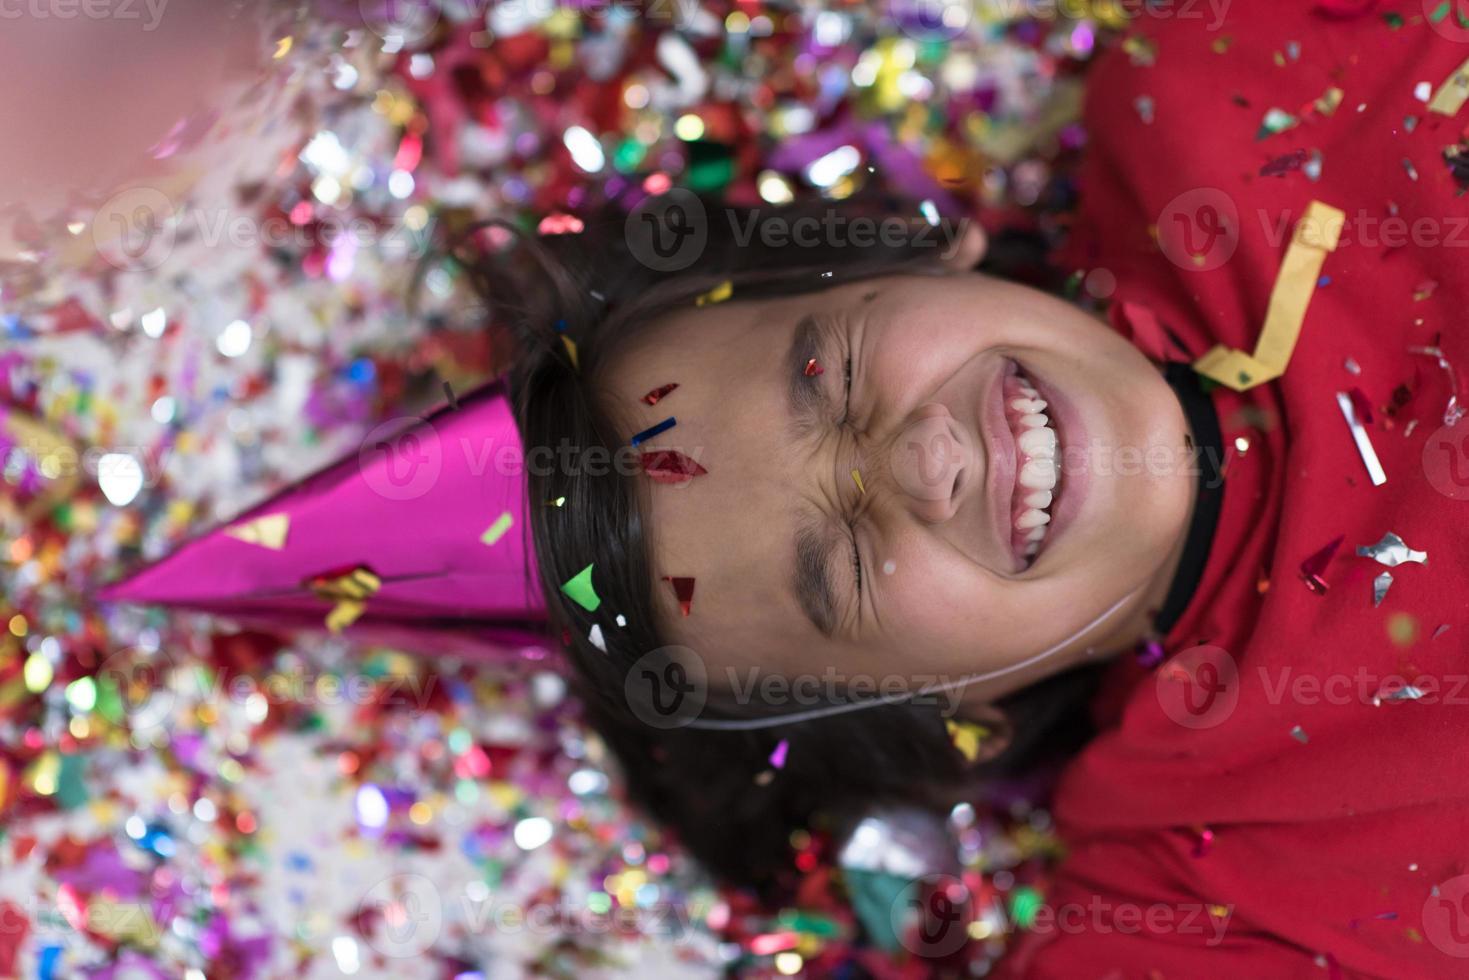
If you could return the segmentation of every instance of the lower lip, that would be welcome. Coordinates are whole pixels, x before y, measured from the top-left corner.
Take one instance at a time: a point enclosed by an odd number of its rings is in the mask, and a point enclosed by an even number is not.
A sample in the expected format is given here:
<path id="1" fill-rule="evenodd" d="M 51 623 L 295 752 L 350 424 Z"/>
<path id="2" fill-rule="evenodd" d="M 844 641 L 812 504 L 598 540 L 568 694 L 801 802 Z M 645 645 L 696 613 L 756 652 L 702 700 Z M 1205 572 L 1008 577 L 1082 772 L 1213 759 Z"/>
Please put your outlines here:
<path id="1" fill-rule="evenodd" d="M 1060 473 L 1047 534 L 1037 555 L 1044 554 L 1065 531 L 1080 510 L 1085 498 L 1089 472 L 1083 447 L 1087 446 L 1085 427 L 1073 403 L 1028 365 L 1021 367 L 1048 406 L 1047 412 L 1057 433 Z"/>

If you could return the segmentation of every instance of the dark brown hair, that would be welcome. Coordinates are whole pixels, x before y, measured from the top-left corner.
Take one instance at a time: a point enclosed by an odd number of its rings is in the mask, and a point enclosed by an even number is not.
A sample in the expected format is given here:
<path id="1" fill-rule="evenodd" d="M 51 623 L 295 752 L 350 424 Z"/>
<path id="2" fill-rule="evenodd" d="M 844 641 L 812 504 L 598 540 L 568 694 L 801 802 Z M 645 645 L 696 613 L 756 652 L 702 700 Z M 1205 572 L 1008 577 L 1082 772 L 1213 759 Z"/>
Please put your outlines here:
<path id="1" fill-rule="evenodd" d="M 1059 720 L 1068 722 L 1067 748 L 1084 736 L 1081 701 L 1092 688 L 1091 675 L 1065 675 L 1031 687 L 1002 703 L 1017 736 L 1003 757 L 978 771 L 968 771 L 936 707 L 903 702 L 756 731 L 717 731 L 645 725 L 629 701 L 629 673 L 642 657 L 665 647 L 652 603 L 657 574 L 649 559 L 641 479 L 612 469 L 604 473 L 532 472 L 528 478 L 531 541 L 553 628 L 564 636 L 578 691 L 593 727 L 619 759 L 631 794 L 716 875 L 779 894 L 795 879 L 789 843 L 792 832 L 821 825 L 837 827 L 873 804 L 896 801 L 943 809 L 974 789 L 973 778 L 990 778 L 1023 762 L 1038 744 L 1056 744 Z M 616 452 L 632 435 L 616 429 L 599 378 L 611 355 L 638 330 L 723 283 L 732 283 L 734 300 L 807 293 L 883 274 L 933 272 L 952 225 L 937 233 L 915 207 L 867 197 L 838 204 L 822 201 L 783 208 L 734 208 L 703 200 L 707 241 L 692 264 L 672 272 L 649 267 L 623 212 L 615 207 L 583 218 L 580 232 L 530 237 L 507 225 L 483 226 L 459 238 L 450 252 L 484 303 L 491 323 L 513 332 L 517 352 L 509 379 L 524 448 L 565 445 Z M 865 247 L 830 240 L 819 245 L 762 245 L 763 223 L 821 219 L 835 210 L 845 220 L 906 218 L 911 235 Z M 600 604 L 593 612 L 570 600 L 559 587 L 589 565 Z M 710 689 L 702 717 L 748 714 L 756 709 Z M 773 772 L 768 759 L 781 739 L 790 743 L 785 767 Z M 1016 249 L 1002 240 L 999 252 L 1034 258 L 1034 242 L 1022 239 Z M 605 653 L 588 637 L 599 626 Z M 575 344 L 575 364 L 565 341 Z"/>

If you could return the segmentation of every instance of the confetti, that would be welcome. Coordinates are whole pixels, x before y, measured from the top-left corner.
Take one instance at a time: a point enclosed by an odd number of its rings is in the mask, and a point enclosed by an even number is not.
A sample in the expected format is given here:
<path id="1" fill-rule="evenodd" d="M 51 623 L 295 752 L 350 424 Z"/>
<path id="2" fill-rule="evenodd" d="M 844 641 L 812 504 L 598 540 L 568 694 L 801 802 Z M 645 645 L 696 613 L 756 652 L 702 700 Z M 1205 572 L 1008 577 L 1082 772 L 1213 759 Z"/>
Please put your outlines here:
<path id="1" fill-rule="evenodd" d="M 677 450 L 657 450 L 640 453 L 640 463 L 645 474 L 656 482 L 670 484 L 683 484 L 696 477 L 707 474 L 707 469 Z"/>
<path id="2" fill-rule="evenodd" d="M 1295 739 L 1302 744 L 1307 744 L 1309 741 L 1309 736 L 1300 725 L 1295 725 L 1290 732 L 1291 737 Z"/>
<path id="3" fill-rule="evenodd" d="M 1308 152 L 1302 148 L 1273 159 L 1262 166 L 1259 172 L 1259 176 L 1278 176 L 1301 169 L 1308 159 Z"/>
<path id="4" fill-rule="evenodd" d="M 513 524 L 513 517 L 509 510 L 501 513 L 497 519 L 481 534 L 480 541 L 487 546 L 492 546 L 499 542 Z"/>
<path id="5" fill-rule="evenodd" d="M 670 417 L 634 435 L 631 440 L 631 445 L 635 447 L 642 443 L 659 435 L 671 429 L 676 425 L 675 417 Z"/>
<path id="6" fill-rule="evenodd" d="M 1360 456 L 1374 486 L 1382 486 L 1387 478 L 1366 430 L 1356 416 L 1350 396 L 1343 392 L 1336 392 L 1336 399 Z"/>
<path id="7" fill-rule="evenodd" d="M 603 653 L 607 653 L 607 648 L 604 636 L 600 624 L 593 624 L 590 629 L 588 635 L 589 642 L 596 648 Z"/>
<path id="8" fill-rule="evenodd" d="M 952 743 L 969 764 L 978 759 L 982 742 L 990 733 L 988 728 L 971 722 L 946 719 L 945 726 Z"/>
<path id="9" fill-rule="evenodd" d="M 669 383 L 656 388 L 643 395 L 641 400 L 648 405 L 655 405 L 673 391 L 679 387 L 678 383 Z"/>
<path id="10" fill-rule="evenodd" d="M 562 334 L 560 338 L 573 370 L 579 370 L 579 357 L 577 343 L 571 338 Z"/>
<path id="11" fill-rule="evenodd" d="M 286 513 L 276 513 L 226 527 L 223 532 L 228 537 L 269 549 L 279 551 L 285 549 L 290 523 L 290 515 Z"/>
<path id="12" fill-rule="evenodd" d="M 1372 545 L 1356 547 L 1356 554 L 1361 557 L 1370 557 L 1386 567 L 1395 567 L 1406 562 L 1426 563 L 1427 557 L 1426 552 L 1414 550 L 1408 547 L 1400 536 L 1392 532 L 1387 532 L 1378 542 Z"/>
<path id="13" fill-rule="evenodd" d="M 783 738 L 776 746 L 770 755 L 768 762 L 774 769 L 779 770 L 784 768 L 786 762 L 789 749 L 789 741 Z"/>
<path id="14" fill-rule="evenodd" d="M 1379 607 L 1385 598 L 1393 582 L 1392 572 L 1384 571 L 1373 580 L 1373 607 Z"/>
<path id="15" fill-rule="evenodd" d="M 1450 394 L 1442 415 L 1442 421 L 1445 426 L 1454 426 L 1464 417 L 1465 410 L 1459 401 L 1458 373 L 1452 363 L 1448 360 L 1439 346 L 1415 346 L 1407 348 L 1408 352 L 1433 358 L 1440 369 L 1446 373 L 1449 382 Z"/>
<path id="16" fill-rule="evenodd" d="M 1257 140 L 1286 131 L 1298 125 L 1299 121 L 1295 116 L 1278 108 L 1271 108 L 1267 112 L 1256 135 Z"/>
<path id="17" fill-rule="evenodd" d="M 861 495 L 866 495 L 865 485 L 859 470 L 854 468 L 851 472 L 851 476 Z"/>
<path id="18" fill-rule="evenodd" d="M 685 618 L 690 615 L 695 586 L 695 577 L 678 577 L 664 576 L 663 581 L 670 583 L 682 614 Z"/>
<path id="19" fill-rule="evenodd" d="M 824 370 L 818 362 L 816 358 L 809 358 L 803 370 L 804 375 L 808 377 L 824 374 Z"/>
<path id="20" fill-rule="evenodd" d="M 732 296 L 733 287 L 732 281 L 726 280 L 696 298 L 696 306 L 701 307 L 718 304 L 727 300 Z"/>
<path id="21" fill-rule="evenodd" d="M 1215 836 L 1212 830 L 1200 827 L 1195 829 L 1198 836 L 1192 851 L 1192 857 L 1197 858 L 1206 857 L 1212 848 Z"/>
<path id="22" fill-rule="evenodd" d="M 561 591 L 587 611 L 594 612 L 601 605 L 601 600 L 596 592 L 593 581 L 593 572 L 594 564 L 589 564 L 561 586 Z"/>
<path id="23" fill-rule="evenodd" d="M 1281 376 L 1287 368 L 1305 320 L 1306 312 L 1327 254 L 1336 249 L 1345 219 L 1343 211 L 1313 200 L 1297 224 L 1271 293 L 1264 323 L 1252 355 L 1220 344 L 1193 363 L 1194 370 L 1208 378 L 1236 391 L 1244 391 Z"/>
<path id="24" fill-rule="evenodd" d="M 1428 106 L 1428 111 L 1447 116 L 1455 116 L 1469 98 L 1469 60 L 1466 60 L 1443 81 L 1434 93 Z"/>
<path id="25" fill-rule="evenodd" d="M 1330 587 L 1324 578 L 1324 573 L 1341 545 L 1345 539 L 1345 535 L 1341 535 L 1301 562 L 1300 567 L 1300 576 L 1310 589 L 1318 595 L 1324 595 Z"/>

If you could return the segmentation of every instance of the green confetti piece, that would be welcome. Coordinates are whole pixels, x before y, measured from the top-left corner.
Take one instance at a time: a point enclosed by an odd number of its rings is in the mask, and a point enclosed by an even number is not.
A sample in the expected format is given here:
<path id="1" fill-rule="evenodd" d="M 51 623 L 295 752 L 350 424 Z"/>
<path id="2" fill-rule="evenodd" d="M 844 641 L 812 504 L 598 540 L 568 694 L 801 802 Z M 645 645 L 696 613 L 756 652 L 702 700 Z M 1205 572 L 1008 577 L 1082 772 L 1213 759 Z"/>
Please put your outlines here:
<path id="1" fill-rule="evenodd" d="M 1033 926 L 1043 902 L 1039 892 L 1027 886 L 1022 886 L 1015 889 L 1012 895 L 1011 904 L 1011 916 L 1012 920 L 1018 928 L 1027 929 Z"/>
<path id="2" fill-rule="evenodd" d="M 1447 16 L 1451 8 L 1451 4 L 1450 0 L 1444 0 L 1427 16 L 1431 23 L 1439 23 Z"/>
<path id="3" fill-rule="evenodd" d="M 493 546 L 500 540 L 513 524 L 513 518 L 511 512 L 505 511 L 495 521 L 481 536 L 480 541 L 487 546 Z"/>
<path id="4" fill-rule="evenodd" d="M 561 591 L 588 611 L 594 611 L 600 606 L 601 600 L 595 590 L 592 580 L 593 565 L 589 564 L 575 576 L 561 586 Z"/>

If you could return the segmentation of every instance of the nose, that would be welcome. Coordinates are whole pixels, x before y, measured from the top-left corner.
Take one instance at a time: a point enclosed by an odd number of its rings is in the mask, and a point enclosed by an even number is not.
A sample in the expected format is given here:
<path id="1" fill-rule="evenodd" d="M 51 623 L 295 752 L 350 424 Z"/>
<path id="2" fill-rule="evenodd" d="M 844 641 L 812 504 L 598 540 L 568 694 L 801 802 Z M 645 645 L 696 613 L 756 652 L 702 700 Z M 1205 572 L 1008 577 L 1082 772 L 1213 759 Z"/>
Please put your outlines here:
<path id="1" fill-rule="evenodd" d="M 953 517 L 959 506 L 962 490 L 978 478 L 973 436 L 941 404 L 931 403 L 920 407 L 901 431 L 890 450 L 891 471 L 896 485 L 904 492 L 917 517 L 929 523 L 941 523 Z"/>

